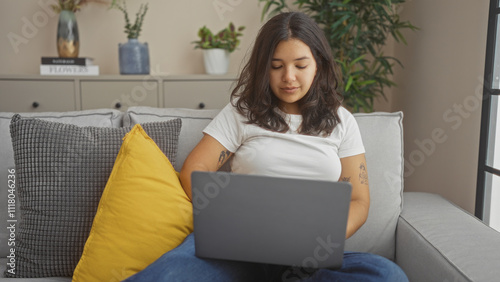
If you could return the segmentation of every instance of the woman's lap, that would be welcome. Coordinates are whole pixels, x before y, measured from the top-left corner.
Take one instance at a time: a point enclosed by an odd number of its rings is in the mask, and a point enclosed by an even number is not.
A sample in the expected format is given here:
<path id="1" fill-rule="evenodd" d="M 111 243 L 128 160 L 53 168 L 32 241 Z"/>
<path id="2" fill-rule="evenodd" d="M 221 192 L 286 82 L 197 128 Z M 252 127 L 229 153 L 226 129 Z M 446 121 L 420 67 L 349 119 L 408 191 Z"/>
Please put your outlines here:
<path id="1" fill-rule="evenodd" d="M 199 258 L 195 256 L 194 247 L 194 235 L 190 234 L 180 246 L 165 254 L 145 269 L 124 281 L 130 282 L 139 281 L 244 281 L 327 281 L 408 281 L 404 273 L 396 264 L 385 258 L 367 253 L 356 253 L 348 252 L 344 253 L 343 267 L 339 270 L 320 269 L 312 272 L 302 268 L 243 262 Z"/>
<path id="2" fill-rule="evenodd" d="M 409 281 L 401 268 L 391 261 L 383 257 L 369 253 L 351 252 L 345 252 L 344 255 L 342 268 L 337 270 L 321 269 L 310 272 L 306 269 L 302 268 L 289 268 L 283 273 L 278 281 L 288 282 L 297 281 L 307 282 L 312 281 Z"/>
<path id="3" fill-rule="evenodd" d="M 130 282 L 135 281 L 219 281 L 223 282 L 228 281 L 259 281 L 259 277 L 265 274 L 265 265 L 250 263 L 233 261 L 210 259 L 203 259 L 195 256 L 194 245 L 194 236 L 192 232 L 180 246 L 165 254 L 145 269 L 124 281 Z"/>

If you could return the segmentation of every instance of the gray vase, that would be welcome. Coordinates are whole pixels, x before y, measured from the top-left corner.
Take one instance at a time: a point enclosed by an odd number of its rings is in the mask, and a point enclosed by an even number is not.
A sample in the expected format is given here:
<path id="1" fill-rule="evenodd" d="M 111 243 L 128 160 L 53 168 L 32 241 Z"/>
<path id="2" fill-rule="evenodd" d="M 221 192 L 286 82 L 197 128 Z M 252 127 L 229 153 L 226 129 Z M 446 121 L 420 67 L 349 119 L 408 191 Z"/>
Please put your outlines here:
<path id="1" fill-rule="evenodd" d="M 149 52 L 147 43 L 141 43 L 136 39 L 129 39 L 127 43 L 119 43 L 119 58 L 120 74 L 150 74 Z"/>

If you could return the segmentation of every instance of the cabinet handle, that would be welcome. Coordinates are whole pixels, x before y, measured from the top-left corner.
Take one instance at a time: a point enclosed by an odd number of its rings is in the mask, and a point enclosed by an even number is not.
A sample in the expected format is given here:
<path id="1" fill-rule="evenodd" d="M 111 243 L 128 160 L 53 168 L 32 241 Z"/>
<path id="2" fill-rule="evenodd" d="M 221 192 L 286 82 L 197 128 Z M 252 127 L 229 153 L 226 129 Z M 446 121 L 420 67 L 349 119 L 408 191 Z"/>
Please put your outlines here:
<path id="1" fill-rule="evenodd" d="M 200 104 L 199 102 L 198 108 L 200 109 L 204 109 L 205 107 L 205 105 L 202 101 Z"/>
<path id="2" fill-rule="evenodd" d="M 39 107 L 39 103 L 35 101 L 35 102 L 32 103 L 32 107 L 34 108 L 38 108 Z"/>
<path id="3" fill-rule="evenodd" d="M 115 104 L 115 108 L 118 109 L 120 109 L 122 105 L 120 105 L 122 104 L 118 102 Z"/>

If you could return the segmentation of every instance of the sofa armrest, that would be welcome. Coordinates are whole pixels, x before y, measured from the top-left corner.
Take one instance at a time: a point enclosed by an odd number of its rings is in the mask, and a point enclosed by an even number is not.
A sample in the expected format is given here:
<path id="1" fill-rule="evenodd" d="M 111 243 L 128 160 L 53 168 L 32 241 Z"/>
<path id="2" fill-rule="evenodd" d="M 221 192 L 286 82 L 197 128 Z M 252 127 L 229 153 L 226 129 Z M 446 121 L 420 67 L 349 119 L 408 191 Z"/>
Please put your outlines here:
<path id="1" fill-rule="evenodd" d="M 404 203 L 403 210 L 399 220 L 396 235 L 396 263 L 401 266 L 411 281 L 498 281 L 500 274 L 500 233 L 489 227 L 473 216 L 438 195 L 426 193 L 404 192 Z"/>

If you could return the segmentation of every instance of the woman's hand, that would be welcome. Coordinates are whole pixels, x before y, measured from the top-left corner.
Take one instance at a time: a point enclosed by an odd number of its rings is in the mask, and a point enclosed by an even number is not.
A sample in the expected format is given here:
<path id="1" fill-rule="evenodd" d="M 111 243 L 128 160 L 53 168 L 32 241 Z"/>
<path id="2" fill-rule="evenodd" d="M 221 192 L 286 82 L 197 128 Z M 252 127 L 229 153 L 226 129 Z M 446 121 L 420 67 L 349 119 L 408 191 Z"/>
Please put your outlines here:
<path id="1" fill-rule="evenodd" d="M 180 175 L 181 184 L 189 199 L 192 199 L 191 184 L 191 173 L 194 171 L 216 171 L 229 159 L 232 153 L 228 150 L 214 138 L 205 133 L 203 137 L 197 145 L 191 152 L 186 159 L 181 170 Z"/>
<path id="2" fill-rule="evenodd" d="M 368 216 L 370 202 L 370 198 L 368 176 L 365 154 L 357 155 L 340 159 L 342 167 L 342 172 L 339 181 L 351 182 L 352 186 L 352 189 L 350 206 L 347 225 L 346 238 L 348 238 L 354 234 L 365 222 Z"/>

